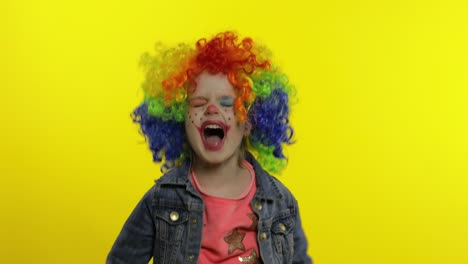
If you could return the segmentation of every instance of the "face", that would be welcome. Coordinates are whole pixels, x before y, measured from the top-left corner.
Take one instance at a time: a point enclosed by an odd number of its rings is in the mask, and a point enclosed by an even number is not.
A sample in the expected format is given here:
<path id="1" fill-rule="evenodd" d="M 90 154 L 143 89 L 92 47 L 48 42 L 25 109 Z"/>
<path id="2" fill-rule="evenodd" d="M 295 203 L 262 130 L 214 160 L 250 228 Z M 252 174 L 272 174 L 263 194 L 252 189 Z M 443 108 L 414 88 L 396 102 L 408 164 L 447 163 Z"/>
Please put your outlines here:
<path id="1" fill-rule="evenodd" d="M 234 105 L 234 101 L 236 97 L 233 86 L 228 80 L 226 75 L 221 74 L 213 75 L 206 73 L 201 73 L 196 80 L 197 85 L 194 90 L 189 96 L 188 111 L 185 121 L 185 127 L 188 140 L 196 156 L 195 160 L 204 162 L 210 164 L 220 164 L 229 160 L 233 159 L 237 160 L 240 154 L 240 146 L 245 132 L 244 125 L 239 124 L 235 118 Z"/>

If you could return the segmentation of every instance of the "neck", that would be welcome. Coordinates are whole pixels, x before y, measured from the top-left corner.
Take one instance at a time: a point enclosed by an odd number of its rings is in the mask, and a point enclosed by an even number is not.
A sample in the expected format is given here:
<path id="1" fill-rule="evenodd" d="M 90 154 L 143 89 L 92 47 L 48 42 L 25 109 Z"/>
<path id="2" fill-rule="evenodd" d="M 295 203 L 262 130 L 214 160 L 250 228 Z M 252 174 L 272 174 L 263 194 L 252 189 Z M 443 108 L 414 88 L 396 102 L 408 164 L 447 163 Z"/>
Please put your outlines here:
<path id="1" fill-rule="evenodd" d="M 205 193 L 213 196 L 229 198 L 233 198 L 237 197 L 244 192 L 244 191 L 248 186 L 251 180 L 251 176 L 247 168 L 243 167 L 239 161 L 239 155 L 233 155 L 233 157 L 219 164 L 213 164 L 194 158 L 192 165 L 195 175 L 200 187 Z"/>
<path id="2" fill-rule="evenodd" d="M 195 157 L 192 162 L 192 168 L 195 172 L 198 177 L 196 178 L 210 178 L 210 180 L 224 180 L 235 177 L 244 169 L 241 164 L 240 157 L 239 155 L 234 155 L 231 158 L 221 163 L 215 164 L 210 163 L 202 160 Z"/>

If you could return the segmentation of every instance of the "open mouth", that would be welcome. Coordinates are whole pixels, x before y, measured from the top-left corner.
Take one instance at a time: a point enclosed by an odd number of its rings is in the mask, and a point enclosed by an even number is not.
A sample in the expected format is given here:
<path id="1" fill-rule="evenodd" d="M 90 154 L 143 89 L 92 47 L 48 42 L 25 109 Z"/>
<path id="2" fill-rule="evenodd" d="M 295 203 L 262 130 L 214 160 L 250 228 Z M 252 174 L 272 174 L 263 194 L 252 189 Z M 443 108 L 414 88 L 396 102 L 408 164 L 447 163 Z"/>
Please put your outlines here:
<path id="1" fill-rule="evenodd" d="M 227 133 L 228 127 L 224 123 L 215 121 L 207 121 L 202 124 L 200 131 L 200 132 L 203 139 L 203 142 L 206 148 L 210 150 L 219 150 L 223 145 L 226 133 Z"/>
<path id="2" fill-rule="evenodd" d="M 211 124 L 206 126 L 205 126 L 203 130 L 204 137 L 206 141 L 211 141 L 220 142 L 224 137 L 224 129 L 220 126 L 216 124 Z"/>

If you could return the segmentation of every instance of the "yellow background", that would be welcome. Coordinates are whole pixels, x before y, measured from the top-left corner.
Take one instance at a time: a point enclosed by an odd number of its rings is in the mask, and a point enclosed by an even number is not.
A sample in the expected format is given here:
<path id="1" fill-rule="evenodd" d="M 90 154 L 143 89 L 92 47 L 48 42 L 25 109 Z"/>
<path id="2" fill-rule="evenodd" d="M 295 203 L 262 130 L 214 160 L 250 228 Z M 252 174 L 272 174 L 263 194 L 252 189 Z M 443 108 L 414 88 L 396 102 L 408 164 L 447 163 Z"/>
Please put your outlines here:
<path id="1" fill-rule="evenodd" d="M 6 0 L 0 7 L 1 102 L 0 159 L 0 263 L 102 263 L 120 229 L 136 203 L 159 175 L 159 166 L 152 163 L 151 155 L 128 115 L 143 97 L 140 88 L 143 75 L 137 66 L 141 53 L 151 50 L 157 39 L 170 44 L 180 41 L 191 41 L 231 28 L 268 45 L 299 91 L 299 102 L 294 106 L 292 120 L 296 130 L 297 144 L 288 149 L 289 167 L 281 178 L 293 191 L 300 203 L 305 230 L 310 242 L 309 252 L 317 264 L 468 263 L 468 32 L 467 5 L 462 1 L 439 0 L 435 1 L 248 1 L 30 1 Z"/>

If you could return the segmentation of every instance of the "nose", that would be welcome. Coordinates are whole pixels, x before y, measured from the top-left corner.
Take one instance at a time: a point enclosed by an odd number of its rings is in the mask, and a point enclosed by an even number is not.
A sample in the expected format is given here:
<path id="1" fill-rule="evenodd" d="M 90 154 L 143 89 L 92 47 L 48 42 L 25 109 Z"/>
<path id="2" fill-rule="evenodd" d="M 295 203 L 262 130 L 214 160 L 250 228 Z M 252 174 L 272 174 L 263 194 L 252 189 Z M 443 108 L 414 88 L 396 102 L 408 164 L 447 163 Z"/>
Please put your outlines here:
<path id="1" fill-rule="evenodd" d="M 207 114 L 211 115 L 216 114 L 218 113 L 218 109 L 215 105 L 211 104 L 209 105 L 208 105 L 206 109 L 205 114 Z"/>

